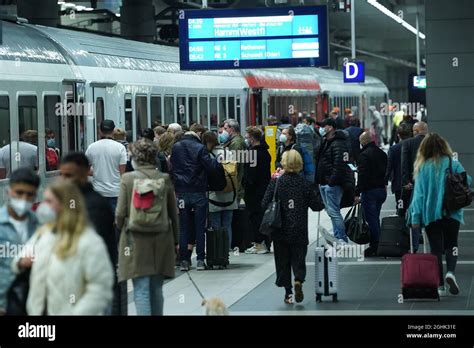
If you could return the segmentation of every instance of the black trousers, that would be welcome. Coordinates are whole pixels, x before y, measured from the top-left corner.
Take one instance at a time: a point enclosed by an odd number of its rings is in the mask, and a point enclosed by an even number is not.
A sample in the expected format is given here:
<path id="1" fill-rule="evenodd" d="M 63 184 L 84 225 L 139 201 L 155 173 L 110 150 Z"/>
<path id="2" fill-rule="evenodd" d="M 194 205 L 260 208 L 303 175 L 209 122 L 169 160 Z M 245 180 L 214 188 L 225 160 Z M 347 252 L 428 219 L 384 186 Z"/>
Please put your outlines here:
<path id="1" fill-rule="evenodd" d="M 458 221 L 450 218 L 445 218 L 433 222 L 426 226 L 426 231 L 429 241 L 432 254 L 436 255 L 438 259 L 440 279 L 440 286 L 444 285 L 442 254 L 445 254 L 447 269 L 448 272 L 454 272 L 456 267 L 458 256 L 458 239 L 460 224 Z"/>
<path id="2" fill-rule="evenodd" d="M 291 289 L 292 287 L 291 273 L 293 269 L 294 281 L 300 281 L 302 284 L 305 280 L 306 274 L 306 265 L 305 261 L 307 252 L 307 244 L 292 244 L 282 241 L 274 240 L 274 254 L 277 278 L 275 284 L 279 287 L 283 287 L 286 289 Z"/>
<path id="3" fill-rule="evenodd" d="M 253 236 L 253 242 L 261 244 L 263 241 L 269 249 L 271 243 L 269 238 L 259 232 L 260 227 L 263 217 L 264 213 L 264 209 L 261 207 L 261 203 L 262 199 L 247 196 L 245 199 L 246 208 L 248 212 L 249 220 L 249 227 L 251 231 L 251 235 Z"/>

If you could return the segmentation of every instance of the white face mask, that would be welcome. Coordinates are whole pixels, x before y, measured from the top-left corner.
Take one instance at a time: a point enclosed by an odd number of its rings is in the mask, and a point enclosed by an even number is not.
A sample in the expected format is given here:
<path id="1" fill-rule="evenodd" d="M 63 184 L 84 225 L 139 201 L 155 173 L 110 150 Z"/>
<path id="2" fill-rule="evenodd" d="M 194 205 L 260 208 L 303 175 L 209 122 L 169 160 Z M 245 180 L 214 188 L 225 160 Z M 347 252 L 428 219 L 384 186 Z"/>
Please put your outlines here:
<path id="1" fill-rule="evenodd" d="M 45 224 L 56 220 L 57 218 L 57 212 L 48 204 L 44 202 L 42 202 L 38 207 L 36 211 L 36 215 L 40 224 Z"/>
<path id="2" fill-rule="evenodd" d="M 17 216 L 21 217 L 25 216 L 27 212 L 31 211 L 32 207 L 33 207 L 33 203 L 22 199 L 10 197 L 9 200 L 9 205 L 13 210 L 16 214 Z"/>
<path id="3" fill-rule="evenodd" d="M 286 143 L 286 142 L 288 139 L 286 135 L 285 134 L 281 134 L 279 138 L 279 141 L 282 143 Z"/>

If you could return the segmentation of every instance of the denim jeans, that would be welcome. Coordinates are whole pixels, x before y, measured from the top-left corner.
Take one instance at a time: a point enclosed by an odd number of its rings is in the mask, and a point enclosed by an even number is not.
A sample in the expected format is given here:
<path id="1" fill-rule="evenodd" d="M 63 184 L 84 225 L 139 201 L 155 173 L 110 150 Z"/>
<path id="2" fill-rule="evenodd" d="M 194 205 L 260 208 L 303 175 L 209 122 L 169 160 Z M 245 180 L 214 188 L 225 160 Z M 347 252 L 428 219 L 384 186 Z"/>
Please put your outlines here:
<path id="1" fill-rule="evenodd" d="M 207 210 L 208 200 L 205 192 L 199 192 L 197 193 L 177 193 L 177 203 L 179 211 L 180 231 L 180 239 L 179 243 L 180 257 L 181 260 L 185 260 L 189 259 L 188 248 L 188 235 L 189 223 L 191 214 L 194 214 L 194 222 L 196 241 L 197 261 L 204 261 L 205 257 L 205 229 Z"/>
<path id="2" fill-rule="evenodd" d="M 229 244 L 229 250 L 231 245 L 232 239 L 232 224 L 233 210 L 223 210 L 221 211 L 213 212 L 209 214 L 210 225 L 214 228 L 224 227 L 227 231 Z"/>
<path id="3" fill-rule="evenodd" d="M 361 193 L 361 203 L 364 210 L 365 218 L 369 227 L 371 235 L 370 246 L 374 248 L 377 248 L 379 242 L 380 234 L 380 213 L 382 206 L 386 199 L 387 195 L 385 188 L 378 188 L 374 189 L 368 190 Z"/>
<path id="4" fill-rule="evenodd" d="M 343 189 L 341 186 L 337 186 L 321 185 L 320 188 L 321 196 L 327 212 L 332 222 L 334 236 L 338 239 L 341 239 L 347 242 L 348 240 L 345 229 L 343 218 L 341 212 L 340 205 L 343 193 Z"/>
<path id="5" fill-rule="evenodd" d="M 162 275 L 157 274 L 157 275 L 138 277 L 133 279 L 133 292 L 137 315 L 146 316 L 154 315 L 155 316 L 159 316 L 163 315 L 163 306 L 164 300 L 162 290 L 164 279 Z"/>

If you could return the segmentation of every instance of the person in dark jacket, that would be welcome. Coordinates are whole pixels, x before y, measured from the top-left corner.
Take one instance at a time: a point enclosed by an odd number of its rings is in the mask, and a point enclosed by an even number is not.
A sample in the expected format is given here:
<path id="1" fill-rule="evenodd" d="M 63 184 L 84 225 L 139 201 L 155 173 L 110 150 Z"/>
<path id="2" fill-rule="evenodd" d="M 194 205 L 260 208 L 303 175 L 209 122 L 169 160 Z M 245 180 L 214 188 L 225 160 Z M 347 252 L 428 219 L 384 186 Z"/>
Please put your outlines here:
<path id="1" fill-rule="evenodd" d="M 296 143 L 297 142 L 297 138 L 295 130 L 291 125 L 287 127 L 282 129 L 281 133 L 279 137 L 279 145 L 277 149 L 277 154 L 276 159 L 275 166 L 277 170 L 282 168 L 281 163 L 282 156 L 284 152 L 294 149 L 299 152 L 303 158 L 302 151 Z"/>
<path id="2" fill-rule="evenodd" d="M 397 213 L 401 216 L 405 216 L 405 209 L 403 209 L 402 194 L 401 162 L 401 154 L 402 146 L 400 142 L 397 142 L 395 145 L 391 146 L 388 152 L 388 160 L 385 178 L 386 185 L 391 180 L 391 190 L 395 197 L 397 208 Z M 402 141 L 411 137 L 411 130 L 410 125 L 404 124 L 396 128 L 397 132 L 398 138 Z"/>
<path id="3" fill-rule="evenodd" d="M 316 175 L 315 182 L 320 185 L 321 196 L 333 226 L 334 236 L 338 239 L 340 243 L 348 242 L 343 219 L 340 211 L 342 198 L 345 188 L 352 184 L 352 172 L 348 165 L 349 157 L 348 141 L 344 132 L 340 130 L 336 130 L 336 122 L 331 118 L 326 118 L 323 122 L 319 123 L 320 127 L 319 131 L 324 139 L 317 157 Z"/>
<path id="4" fill-rule="evenodd" d="M 351 147 L 350 148 L 350 156 L 352 161 L 357 162 L 360 152 L 360 147 L 359 138 L 362 133 L 363 133 L 363 129 L 360 126 L 360 121 L 359 119 L 355 117 L 351 117 L 348 122 L 349 122 L 349 126 L 345 130 L 349 134 Z"/>
<path id="5" fill-rule="evenodd" d="M 207 211 L 208 199 L 206 194 L 208 186 L 208 173 L 217 171 L 218 165 L 217 160 L 211 158 L 207 149 L 201 142 L 201 140 L 197 133 L 201 133 L 205 130 L 201 125 L 195 124 L 191 126 L 191 130 L 185 133 L 183 137 L 173 145 L 170 160 L 172 168 L 171 172 L 177 196 L 177 201 L 179 210 L 180 228 L 180 239 L 179 248 L 182 271 L 188 271 L 190 267 L 190 263 L 188 251 L 188 234 L 189 224 L 191 220 L 190 214 L 194 214 L 194 222 L 196 237 L 197 259 L 197 270 L 205 270 L 205 226 L 207 215 Z"/>
<path id="6" fill-rule="evenodd" d="M 303 166 L 303 159 L 296 150 L 291 150 L 284 153 L 282 160 L 283 170 L 280 177 L 271 181 L 266 191 L 261 205 L 265 210 L 272 200 L 275 188 L 277 184 L 277 195 L 280 201 L 281 209 L 282 228 L 273 232 L 272 237 L 274 245 L 274 254 L 277 274 L 276 285 L 285 288 L 285 295 L 284 302 L 290 305 L 293 301 L 291 273 L 293 269 L 296 302 L 301 302 L 303 298 L 302 284 L 305 280 L 306 272 L 305 258 L 307 253 L 308 239 L 308 207 L 315 211 L 321 211 L 324 207 L 315 191 L 314 186 L 298 174 Z"/>
<path id="7" fill-rule="evenodd" d="M 344 129 L 344 120 L 340 117 L 339 116 L 339 108 L 334 108 L 334 110 L 330 113 L 329 117 L 334 120 L 336 125 L 336 129 Z"/>
<path id="8" fill-rule="evenodd" d="M 113 265 L 117 265 L 118 261 L 118 254 L 117 243 L 114 225 L 115 216 L 107 200 L 97 192 L 93 188 L 92 184 L 88 182 L 88 176 L 90 165 L 88 158 L 82 152 L 70 152 L 62 157 L 60 165 L 60 176 L 64 179 L 72 182 L 78 186 L 83 195 L 89 219 L 96 232 L 101 236 L 106 246 L 111 261 Z M 117 277 L 115 277 L 114 294 L 112 313 L 114 315 L 127 315 L 127 307 L 128 303 L 126 286 L 121 290 L 117 282 Z"/>
<path id="9" fill-rule="evenodd" d="M 364 210 L 365 217 L 371 233 L 370 246 L 365 252 L 366 257 L 374 256 L 377 250 L 380 233 L 380 213 L 382 205 L 385 201 L 387 196 L 385 181 L 385 175 L 387 164 L 387 156 L 384 151 L 380 149 L 372 139 L 369 132 L 365 132 L 361 134 L 359 141 L 363 146 L 357 163 L 358 167 L 358 180 L 356 190 L 356 202 L 360 201 Z"/>
<path id="10" fill-rule="evenodd" d="M 263 133 L 258 127 L 248 127 L 246 131 L 245 139 L 249 146 L 249 153 L 253 152 L 254 161 L 247 161 L 244 166 L 244 173 L 243 182 L 245 193 L 244 199 L 247 210 L 249 214 L 250 226 L 252 233 L 254 245 L 245 251 L 245 253 L 265 254 L 269 252 L 270 244 L 270 240 L 259 232 L 260 225 L 263 217 L 262 201 L 271 176 L 270 169 L 271 157 L 268 151 L 268 146 L 263 140 Z"/>
<path id="11" fill-rule="evenodd" d="M 402 187 L 404 191 L 403 204 L 403 209 L 408 209 L 411 200 L 414 184 L 413 174 L 414 172 L 414 165 L 420 144 L 428 133 L 428 125 L 424 122 L 418 122 L 413 125 L 413 137 L 405 140 L 401 142 L 402 147 L 401 154 Z M 417 251 L 421 234 L 421 229 L 414 227 L 416 228 L 412 228 L 413 246 L 415 252 Z"/>

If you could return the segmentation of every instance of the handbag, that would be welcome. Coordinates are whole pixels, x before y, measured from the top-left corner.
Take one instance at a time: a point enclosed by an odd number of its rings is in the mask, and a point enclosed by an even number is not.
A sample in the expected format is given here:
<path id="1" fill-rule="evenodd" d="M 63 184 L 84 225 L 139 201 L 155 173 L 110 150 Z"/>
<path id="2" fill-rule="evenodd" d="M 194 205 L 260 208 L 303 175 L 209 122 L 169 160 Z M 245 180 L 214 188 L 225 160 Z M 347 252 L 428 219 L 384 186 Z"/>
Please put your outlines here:
<path id="1" fill-rule="evenodd" d="M 445 210 L 449 213 L 449 212 L 458 210 L 470 205 L 472 201 L 472 192 L 469 187 L 467 183 L 467 176 L 466 172 L 458 173 L 453 173 L 452 166 L 452 160 L 449 156 L 449 166 L 446 170 L 445 189 L 443 204 Z"/>
<path id="2" fill-rule="evenodd" d="M 278 184 L 279 179 L 276 179 L 275 187 L 272 200 L 265 211 L 262 220 L 259 231 L 263 234 L 267 236 L 271 236 L 274 231 L 281 229 L 282 222 L 281 219 L 281 211 L 280 202 L 277 198 L 277 194 Z"/>
<path id="3" fill-rule="evenodd" d="M 363 209 L 360 203 L 353 206 L 346 215 L 344 221 L 347 237 L 352 241 L 357 244 L 366 244 L 370 242 L 370 230 L 368 225 L 366 221 L 365 221 Z"/>
<path id="4" fill-rule="evenodd" d="M 27 316 L 26 306 L 29 290 L 29 282 L 30 278 L 31 268 L 28 268 L 16 276 L 7 293 L 7 302 L 6 315 L 11 316 Z"/>

